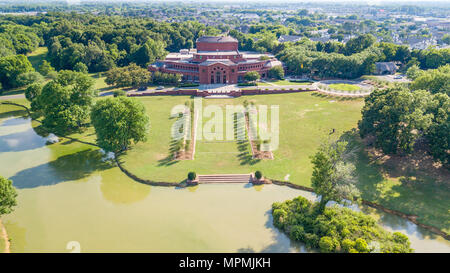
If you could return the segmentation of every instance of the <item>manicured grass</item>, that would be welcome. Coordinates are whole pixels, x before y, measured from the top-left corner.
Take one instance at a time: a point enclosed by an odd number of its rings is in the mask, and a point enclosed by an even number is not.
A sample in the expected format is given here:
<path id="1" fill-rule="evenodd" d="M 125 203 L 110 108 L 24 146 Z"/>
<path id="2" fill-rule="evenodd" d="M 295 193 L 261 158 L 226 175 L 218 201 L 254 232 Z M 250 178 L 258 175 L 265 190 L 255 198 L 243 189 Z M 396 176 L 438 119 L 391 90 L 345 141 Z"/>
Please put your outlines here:
<path id="1" fill-rule="evenodd" d="M 263 171 L 263 175 L 276 179 L 284 179 L 288 174 L 290 180 L 297 184 L 310 185 L 310 176 L 312 171 L 309 156 L 315 152 L 321 140 L 326 137 L 333 127 L 339 134 L 356 126 L 357 121 L 360 117 L 360 110 L 363 104 L 362 100 L 330 102 L 330 99 L 318 97 L 310 93 L 298 93 L 294 94 L 264 95 L 223 100 L 203 100 L 203 106 L 213 105 L 224 106 L 228 104 L 241 104 L 245 100 L 252 101 L 256 104 L 280 105 L 280 132 L 279 149 L 274 152 L 275 160 L 252 161 L 244 155 L 240 155 L 236 142 L 214 143 L 208 143 L 198 142 L 195 160 L 174 162 L 168 158 L 170 146 L 170 129 L 173 123 L 169 116 L 171 108 L 177 104 L 183 104 L 189 97 L 152 97 L 138 98 L 145 104 L 152 124 L 148 142 L 140 143 L 121 157 L 126 167 L 138 176 L 159 181 L 167 181 L 178 182 L 183 180 L 189 170 L 193 170 L 200 174 L 223 173 L 250 173 L 258 169 Z M 204 118 L 204 122 L 208 122 L 209 118 Z"/>
<path id="2" fill-rule="evenodd" d="M 359 86 L 350 84 L 346 84 L 340 83 L 342 84 L 333 84 L 327 85 L 331 88 L 336 90 L 347 91 L 357 91 L 361 89 Z"/>
<path id="3" fill-rule="evenodd" d="M 47 55 L 48 50 L 47 47 L 39 47 L 34 51 L 30 53 L 27 55 L 28 59 L 36 71 L 39 71 L 39 67 L 45 59 Z"/>
<path id="4" fill-rule="evenodd" d="M 144 103 L 151 122 L 151 128 L 147 142 L 135 145 L 120 158 L 126 168 L 139 177 L 157 181 L 179 182 L 185 179 L 189 171 L 195 171 L 199 174 L 228 173 L 248 173 L 261 170 L 264 176 L 274 179 L 287 180 L 300 185 L 309 186 L 312 169 L 310 158 L 316 151 L 319 144 L 329 136 L 331 129 L 335 129 L 334 137 L 344 135 L 357 150 L 357 156 L 354 161 L 359 182 L 358 186 L 364 199 L 378 203 L 388 208 L 415 215 L 423 223 L 432 225 L 450 233 L 450 220 L 448 216 L 450 204 L 450 193 L 447 181 L 437 179 L 425 172 L 419 172 L 412 165 L 405 174 L 392 170 L 368 155 L 358 135 L 350 131 L 357 126 L 357 122 L 360 118 L 360 110 L 364 103 L 362 99 L 332 98 L 314 93 L 292 93 L 290 94 L 247 96 L 234 99 L 202 99 L 203 106 L 215 105 L 242 104 L 244 100 L 264 105 L 279 105 L 280 121 L 280 132 L 279 147 L 274 153 L 275 159 L 258 161 L 249 158 L 249 145 L 240 145 L 234 141 L 228 142 L 217 142 L 197 141 L 195 160 L 174 161 L 169 157 L 171 145 L 171 128 L 175 120 L 169 117 L 172 106 L 184 103 L 192 98 L 185 96 L 160 96 L 134 98 Z M 80 134 L 71 135 L 92 142 L 96 141 L 92 127 Z M 18 107 L 1 105 L 0 112 L 19 111 Z M 415 181 L 408 183 L 404 182 L 406 175 Z M 13 102 L 29 104 L 24 98 Z M 204 117 L 202 125 L 211 119 Z"/>

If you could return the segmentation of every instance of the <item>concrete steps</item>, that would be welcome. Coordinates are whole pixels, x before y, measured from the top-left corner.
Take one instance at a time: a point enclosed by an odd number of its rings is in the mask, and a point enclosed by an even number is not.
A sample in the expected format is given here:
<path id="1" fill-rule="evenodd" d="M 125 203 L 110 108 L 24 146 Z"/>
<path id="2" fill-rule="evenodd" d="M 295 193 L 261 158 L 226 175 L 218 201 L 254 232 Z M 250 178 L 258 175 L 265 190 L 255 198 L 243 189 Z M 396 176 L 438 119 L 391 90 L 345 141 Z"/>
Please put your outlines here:
<path id="1" fill-rule="evenodd" d="M 249 183 L 251 178 L 251 174 L 219 174 L 215 175 L 198 175 L 198 178 L 199 184 L 214 183 Z"/>

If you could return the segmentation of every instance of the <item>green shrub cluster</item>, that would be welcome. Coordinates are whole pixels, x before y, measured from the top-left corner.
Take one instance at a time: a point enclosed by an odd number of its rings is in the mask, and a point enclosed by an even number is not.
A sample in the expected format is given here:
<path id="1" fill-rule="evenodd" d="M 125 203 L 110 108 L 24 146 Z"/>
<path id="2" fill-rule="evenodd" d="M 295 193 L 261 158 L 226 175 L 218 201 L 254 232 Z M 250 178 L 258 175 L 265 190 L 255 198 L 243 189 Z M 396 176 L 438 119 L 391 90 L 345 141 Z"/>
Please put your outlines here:
<path id="1" fill-rule="evenodd" d="M 188 177 L 189 180 L 194 180 L 197 176 L 195 172 L 191 171 L 192 172 L 189 172 L 187 177 Z"/>
<path id="2" fill-rule="evenodd" d="M 177 86 L 179 87 L 197 87 L 200 85 L 196 83 L 182 83 Z"/>
<path id="3" fill-rule="evenodd" d="M 321 252 L 334 252 L 357 253 L 379 252 L 388 253 L 408 253 L 414 251 L 410 247 L 410 243 L 408 237 L 402 233 L 396 232 L 392 233 L 385 230 L 376 223 L 375 219 L 360 212 L 356 212 L 350 209 L 336 206 L 332 207 L 327 207 L 322 214 L 318 214 L 317 203 L 313 203 L 303 197 L 300 196 L 292 200 L 288 200 L 281 203 L 277 202 L 272 205 L 273 222 L 276 227 L 286 232 L 291 239 L 305 243 L 308 248 L 317 249 Z"/>
<path id="4" fill-rule="evenodd" d="M 238 83 L 238 86 L 254 86 L 258 85 L 254 82 L 247 82 L 243 83 Z"/>

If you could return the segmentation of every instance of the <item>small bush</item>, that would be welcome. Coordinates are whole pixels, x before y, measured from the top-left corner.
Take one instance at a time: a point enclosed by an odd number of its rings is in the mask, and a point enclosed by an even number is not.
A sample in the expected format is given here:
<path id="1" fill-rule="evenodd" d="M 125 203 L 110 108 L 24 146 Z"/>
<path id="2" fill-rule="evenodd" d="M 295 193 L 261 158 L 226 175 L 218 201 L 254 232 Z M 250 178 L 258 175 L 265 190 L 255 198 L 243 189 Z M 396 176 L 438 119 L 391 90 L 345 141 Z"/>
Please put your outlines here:
<path id="1" fill-rule="evenodd" d="M 260 179 L 262 178 L 262 174 L 261 171 L 256 171 L 255 174 L 255 178 Z"/>
<path id="2" fill-rule="evenodd" d="M 113 91 L 113 96 L 116 97 L 122 96 L 126 96 L 126 91 L 122 90 L 117 90 Z"/>
<path id="3" fill-rule="evenodd" d="M 192 172 L 189 172 L 187 177 L 189 181 L 190 180 L 194 180 L 196 177 L 197 176 L 195 172 L 191 171 Z"/>

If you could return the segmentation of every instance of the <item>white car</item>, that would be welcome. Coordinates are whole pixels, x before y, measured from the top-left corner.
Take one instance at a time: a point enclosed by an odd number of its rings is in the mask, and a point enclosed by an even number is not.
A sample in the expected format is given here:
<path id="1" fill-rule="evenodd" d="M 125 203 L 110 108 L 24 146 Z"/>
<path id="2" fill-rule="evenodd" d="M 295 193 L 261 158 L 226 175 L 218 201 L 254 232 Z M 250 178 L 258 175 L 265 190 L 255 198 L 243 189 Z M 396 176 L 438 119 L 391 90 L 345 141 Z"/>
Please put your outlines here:
<path id="1" fill-rule="evenodd" d="M 404 78 L 400 75 L 396 75 L 395 77 L 394 75 L 394 79 L 400 79 Z"/>
<path id="2" fill-rule="evenodd" d="M 164 86 L 160 86 L 156 87 L 156 90 L 160 90 L 164 89 Z"/>

